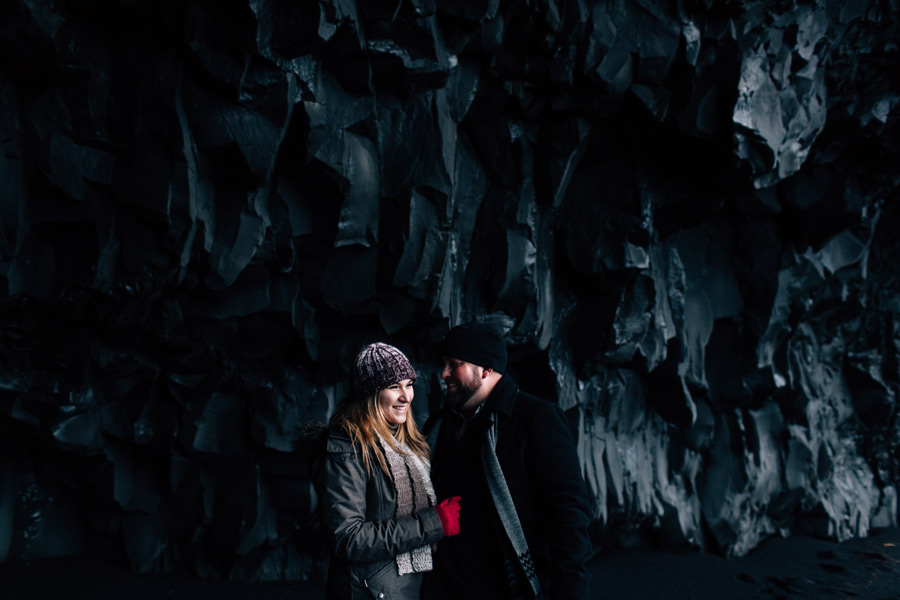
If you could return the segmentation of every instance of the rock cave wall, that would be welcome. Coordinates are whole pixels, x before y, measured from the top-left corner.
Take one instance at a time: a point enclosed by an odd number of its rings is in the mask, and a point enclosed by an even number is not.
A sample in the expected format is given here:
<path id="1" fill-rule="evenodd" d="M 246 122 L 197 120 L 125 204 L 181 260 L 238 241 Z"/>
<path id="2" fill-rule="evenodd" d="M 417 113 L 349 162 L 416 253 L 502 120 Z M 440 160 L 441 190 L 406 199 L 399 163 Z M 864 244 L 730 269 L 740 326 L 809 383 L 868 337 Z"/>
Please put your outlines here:
<path id="1" fill-rule="evenodd" d="M 324 556 L 305 462 L 292 447 L 296 427 L 309 420 L 325 420 L 346 391 L 349 361 L 367 341 L 389 341 L 406 351 L 418 369 L 416 416 L 421 421 L 442 402 L 437 349 L 449 326 L 470 318 L 492 321 L 505 330 L 511 353 L 510 374 L 525 388 L 559 403 L 571 417 L 592 502 L 595 543 L 692 547 L 729 556 L 743 555 L 767 536 L 807 533 L 841 540 L 897 523 L 898 445 L 897 395 L 900 384 L 900 215 L 897 192 L 900 16 L 895 2 L 572 0 L 176 0 L 9 0 L 0 10 L 0 561 L 83 554 L 122 557 L 135 572 L 183 569 L 199 575 L 251 580 L 296 579 L 313 575 Z"/>

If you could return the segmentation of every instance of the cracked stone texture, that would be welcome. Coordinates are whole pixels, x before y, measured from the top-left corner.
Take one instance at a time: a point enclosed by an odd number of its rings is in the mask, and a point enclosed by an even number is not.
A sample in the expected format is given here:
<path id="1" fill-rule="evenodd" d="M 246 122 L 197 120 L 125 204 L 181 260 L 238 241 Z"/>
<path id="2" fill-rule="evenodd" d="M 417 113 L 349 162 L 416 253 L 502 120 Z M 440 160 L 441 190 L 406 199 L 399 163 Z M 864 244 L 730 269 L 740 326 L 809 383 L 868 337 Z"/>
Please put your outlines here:
<path id="1" fill-rule="evenodd" d="M 510 374 L 525 388 L 560 403 L 577 426 L 579 455 L 592 498 L 595 545 L 677 545 L 732 556 L 745 554 L 768 536 L 805 532 L 840 541 L 898 521 L 900 349 L 900 209 L 897 195 L 900 14 L 894 2 L 679 1 L 321 0 L 9 2 L 0 13 L 0 561 L 83 554 L 122 558 L 136 573 L 182 569 L 204 576 L 256 580 L 315 577 L 324 555 L 306 463 L 292 445 L 298 425 L 327 418 L 346 391 L 349 363 L 362 344 L 381 339 L 407 351 L 418 370 L 416 417 L 422 420 L 441 403 L 437 349 L 449 326 L 476 317 L 502 326 L 511 350 Z"/>

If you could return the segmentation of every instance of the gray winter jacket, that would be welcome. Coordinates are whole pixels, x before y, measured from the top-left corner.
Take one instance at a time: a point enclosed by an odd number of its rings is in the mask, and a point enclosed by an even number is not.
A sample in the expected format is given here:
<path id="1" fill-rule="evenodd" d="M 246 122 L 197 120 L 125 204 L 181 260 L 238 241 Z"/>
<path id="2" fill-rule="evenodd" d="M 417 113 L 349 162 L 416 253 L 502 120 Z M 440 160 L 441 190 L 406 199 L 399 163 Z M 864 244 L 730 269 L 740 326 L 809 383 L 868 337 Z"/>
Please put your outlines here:
<path id="1" fill-rule="evenodd" d="M 407 517 L 396 518 L 396 491 L 391 478 L 376 465 L 368 476 L 360 454 L 355 452 L 350 439 L 341 431 L 330 430 L 326 442 L 326 450 L 319 488 L 325 524 L 331 535 L 331 560 L 328 574 L 327 595 L 330 600 L 364 598 L 418 600 L 422 581 L 422 573 L 399 576 L 395 559 L 397 555 L 440 540 L 444 534 L 436 509 L 429 508 Z"/>

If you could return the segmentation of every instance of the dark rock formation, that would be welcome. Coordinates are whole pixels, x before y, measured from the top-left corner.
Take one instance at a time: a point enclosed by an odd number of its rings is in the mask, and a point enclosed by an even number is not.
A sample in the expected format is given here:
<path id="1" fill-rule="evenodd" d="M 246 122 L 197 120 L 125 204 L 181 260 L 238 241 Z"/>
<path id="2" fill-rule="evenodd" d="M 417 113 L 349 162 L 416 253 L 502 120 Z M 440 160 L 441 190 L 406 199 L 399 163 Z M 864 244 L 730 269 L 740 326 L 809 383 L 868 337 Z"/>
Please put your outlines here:
<path id="1" fill-rule="evenodd" d="M 291 449 L 296 426 L 325 419 L 345 391 L 349 361 L 366 341 L 387 340 L 407 351 L 419 370 L 417 416 L 422 420 L 441 400 L 436 350 L 449 325 L 472 318 L 492 320 L 506 330 L 513 378 L 571 412 L 594 509 L 596 544 L 663 542 L 740 556 L 768 535 L 806 531 L 839 541 L 897 521 L 900 360 L 900 210 L 898 206 L 900 15 L 892 2 L 738 0 L 486 1 L 91 0 L 44 3 L 10 0 L 0 10 L 0 560 L 81 554 L 125 557 L 134 571 L 184 569 L 197 574 L 251 580 L 308 577 L 322 555 L 304 457 Z"/>

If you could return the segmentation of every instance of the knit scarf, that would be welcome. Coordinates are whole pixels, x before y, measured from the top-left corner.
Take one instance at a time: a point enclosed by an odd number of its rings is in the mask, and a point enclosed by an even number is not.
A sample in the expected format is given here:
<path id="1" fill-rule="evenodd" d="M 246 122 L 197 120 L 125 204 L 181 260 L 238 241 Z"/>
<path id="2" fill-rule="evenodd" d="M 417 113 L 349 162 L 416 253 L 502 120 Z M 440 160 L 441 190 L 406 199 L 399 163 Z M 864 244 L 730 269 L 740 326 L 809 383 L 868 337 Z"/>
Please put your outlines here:
<path id="1" fill-rule="evenodd" d="M 434 505 L 436 498 L 431 481 L 429 471 L 430 467 L 407 446 L 393 439 L 389 441 L 379 434 L 379 438 L 395 487 L 397 497 L 396 518 L 413 515 L 419 511 Z M 395 559 L 400 575 L 433 570 L 432 547 L 427 544 L 405 553 L 399 554 Z"/>
<path id="2" fill-rule="evenodd" d="M 496 412 L 489 415 L 491 425 L 487 433 L 487 442 L 482 447 L 482 460 L 489 489 L 500 519 L 515 554 L 515 565 L 512 560 L 507 560 L 505 565 L 509 582 L 514 590 L 520 589 L 517 574 L 519 566 L 536 600 L 541 600 L 543 596 L 531 554 L 508 487 L 496 454 L 497 428 Z"/>

